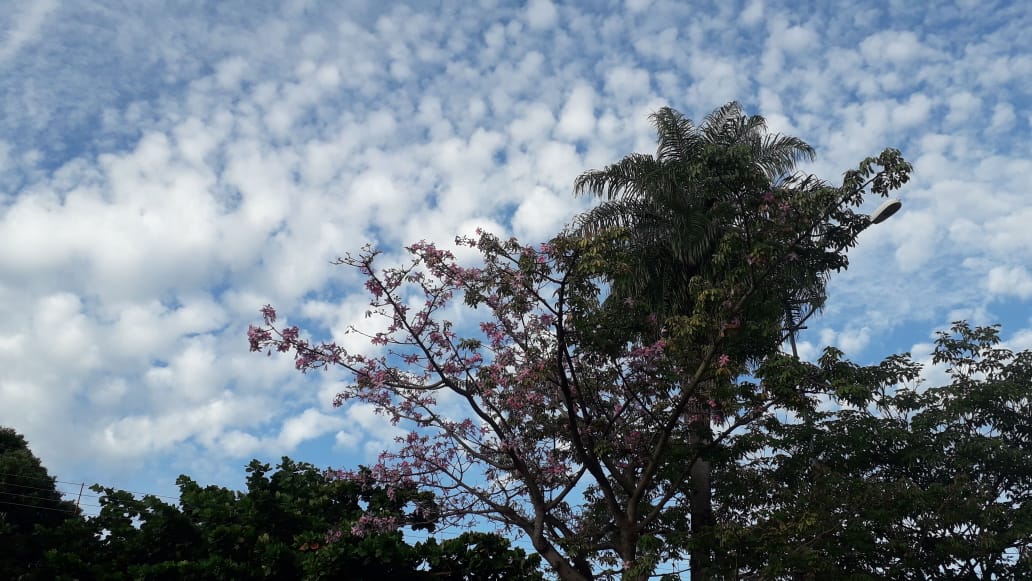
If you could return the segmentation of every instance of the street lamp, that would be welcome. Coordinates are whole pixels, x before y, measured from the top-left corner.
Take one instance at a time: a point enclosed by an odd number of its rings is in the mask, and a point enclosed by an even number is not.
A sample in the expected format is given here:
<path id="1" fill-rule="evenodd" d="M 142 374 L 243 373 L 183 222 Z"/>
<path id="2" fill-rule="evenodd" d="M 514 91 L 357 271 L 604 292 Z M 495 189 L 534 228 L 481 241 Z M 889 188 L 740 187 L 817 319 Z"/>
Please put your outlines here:
<path id="1" fill-rule="evenodd" d="M 869 215 L 870 224 L 880 224 L 899 211 L 902 205 L 901 201 L 897 199 L 888 199 Z M 817 310 L 813 308 L 797 322 L 789 320 L 788 337 L 794 358 L 798 359 L 797 347 L 795 339 L 795 333 L 799 330 L 805 328 L 801 325 Z M 791 317 L 790 312 L 786 314 L 789 319 Z"/>
<path id="2" fill-rule="evenodd" d="M 898 212 L 902 205 L 901 201 L 897 199 L 890 199 L 881 204 L 870 216 L 871 224 L 879 224 Z"/>

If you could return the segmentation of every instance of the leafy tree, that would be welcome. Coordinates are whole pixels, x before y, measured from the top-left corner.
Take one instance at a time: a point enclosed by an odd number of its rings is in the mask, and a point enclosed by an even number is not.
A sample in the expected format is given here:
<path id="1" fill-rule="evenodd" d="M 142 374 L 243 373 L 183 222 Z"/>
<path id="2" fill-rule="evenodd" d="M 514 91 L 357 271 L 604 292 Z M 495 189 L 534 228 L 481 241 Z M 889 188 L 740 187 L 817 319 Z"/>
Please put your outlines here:
<path id="1" fill-rule="evenodd" d="M 9 428 L 1 428 L 0 439 L 0 577 L 15 580 L 93 579 L 102 580 L 143 579 L 371 579 L 540 579 L 539 559 L 511 546 L 507 540 L 492 534 L 468 533 L 440 542 L 432 538 L 412 546 L 403 540 L 402 526 L 433 532 L 436 520 L 433 497 L 412 487 L 385 488 L 334 478 L 311 465 L 284 458 L 275 470 L 255 459 L 248 467 L 248 492 L 242 493 L 215 486 L 202 487 L 185 475 L 178 479 L 181 495 L 178 507 L 151 495 L 138 498 L 131 493 L 97 485 L 91 488 L 100 494 L 101 511 L 94 517 L 84 519 L 73 503 L 62 500 L 53 479 L 28 448 L 24 438 Z"/>
<path id="2" fill-rule="evenodd" d="M 102 493 L 100 514 L 90 521 L 99 538 L 93 561 L 92 573 L 99 579 L 371 579 L 394 578 L 417 579 L 452 578 L 540 578 L 536 558 L 527 558 L 522 550 L 510 548 L 508 542 L 493 535 L 468 534 L 439 544 L 435 541 L 410 545 L 403 540 L 402 525 L 418 530 L 433 530 L 433 498 L 411 487 L 386 489 L 329 477 L 312 465 L 283 458 L 276 470 L 254 459 L 248 467 L 248 490 L 244 494 L 215 486 L 202 487 L 186 476 L 179 477 L 180 506 L 169 505 L 153 495 L 137 499 L 130 493 L 97 486 L 95 490 Z"/>
<path id="3" fill-rule="evenodd" d="M 741 243 L 742 233 L 748 243 L 753 226 L 769 208 L 753 208 L 761 192 L 767 192 L 767 205 L 786 204 L 785 197 L 799 195 L 822 185 L 810 179 L 801 183 L 789 176 L 798 160 L 814 158 L 814 149 L 798 138 L 766 133 L 763 117 L 743 115 L 739 105 L 732 102 L 709 114 L 700 127 L 673 109 L 663 108 L 651 116 L 659 140 L 656 155 L 632 154 L 603 169 L 587 171 L 575 181 L 575 194 L 589 193 L 607 199 L 577 220 L 577 232 L 588 237 L 612 231 L 623 235 L 614 239 L 625 251 L 626 259 L 609 275 L 613 285 L 610 303 L 621 309 L 623 301 L 642 301 L 648 310 L 664 318 L 691 314 L 696 300 L 692 282 L 722 264 L 712 264 L 716 253 Z M 824 269 L 837 264 L 843 258 L 833 250 L 824 254 L 806 253 L 809 260 L 796 262 L 797 268 L 786 269 L 784 284 L 770 284 L 786 304 L 800 296 L 819 307 L 824 298 Z M 696 538 L 713 525 L 709 459 L 702 454 L 691 470 L 691 528 Z M 699 449 L 710 447 L 705 422 L 698 422 L 700 430 L 689 434 L 688 446 Z M 699 578 L 706 559 L 697 548 L 692 556 L 693 578 Z M 761 356 L 777 347 L 769 340 L 749 357 Z M 750 316 L 749 323 L 769 323 L 770 316 Z M 787 307 L 773 313 L 777 321 Z M 834 264 L 806 264 L 824 262 L 830 258 Z"/>
<path id="4" fill-rule="evenodd" d="M 841 359 L 841 353 L 828 348 L 818 365 L 789 361 L 770 382 L 790 384 L 834 383 L 841 410 L 807 413 L 796 422 L 784 423 L 769 418 L 735 443 L 751 462 L 717 465 L 718 499 L 723 557 L 721 573 L 730 578 L 753 579 L 1026 579 L 1032 577 L 1032 389 L 1032 352 L 1000 349 L 998 329 L 955 323 L 951 330 L 938 335 L 932 361 L 945 366 L 951 381 L 944 386 L 926 387 L 917 378 L 921 367 L 907 356 L 893 356 L 877 366 L 859 367 Z"/>
<path id="5" fill-rule="evenodd" d="M 75 504 L 64 500 L 57 489 L 55 480 L 31 451 L 24 437 L 11 428 L 0 427 L 0 548 L 0 577 L 7 579 L 34 578 L 47 578 L 40 575 L 48 546 L 47 540 L 65 528 L 67 521 L 77 519 L 78 511 Z M 66 527 L 75 527 L 73 522 Z"/>

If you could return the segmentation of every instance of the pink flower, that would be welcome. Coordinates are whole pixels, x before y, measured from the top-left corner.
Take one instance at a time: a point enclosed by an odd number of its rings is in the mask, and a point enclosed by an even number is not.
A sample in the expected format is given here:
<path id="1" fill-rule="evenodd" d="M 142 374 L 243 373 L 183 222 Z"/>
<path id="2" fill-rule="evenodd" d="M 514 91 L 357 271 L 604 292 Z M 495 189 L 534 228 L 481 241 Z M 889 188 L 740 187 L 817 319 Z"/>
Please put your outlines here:
<path id="1" fill-rule="evenodd" d="M 270 325 L 275 322 L 276 318 L 276 311 L 271 305 L 267 304 L 261 308 L 261 313 L 267 325 Z"/>
<path id="2" fill-rule="evenodd" d="M 718 362 L 719 367 L 724 368 L 730 363 L 731 359 L 727 354 L 723 354 L 718 357 L 717 363 Z"/>

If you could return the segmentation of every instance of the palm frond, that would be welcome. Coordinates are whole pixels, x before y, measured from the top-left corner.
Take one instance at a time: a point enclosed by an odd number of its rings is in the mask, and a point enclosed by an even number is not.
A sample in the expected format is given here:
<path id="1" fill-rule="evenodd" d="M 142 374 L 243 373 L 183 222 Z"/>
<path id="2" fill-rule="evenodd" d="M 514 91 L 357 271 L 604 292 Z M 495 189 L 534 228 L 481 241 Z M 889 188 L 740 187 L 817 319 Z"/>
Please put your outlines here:
<path id="1" fill-rule="evenodd" d="M 676 260 L 695 265 L 703 263 L 712 252 L 721 229 L 719 222 L 715 220 L 706 212 L 699 211 L 688 213 L 680 213 L 675 216 L 668 235 L 668 243 L 672 255 Z"/>
<path id="2" fill-rule="evenodd" d="M 709 143 L 726 148 L 737 146 L 746 146 L 750 148 L 754 164 L 761 169 L 769 179 L 774 179 L 792 171 L 797 163 L 804 160 L 812 161 L 815 157 L 815 150 L 800 138 L 766 133 L 766 120 L 760 115 L 746 116 L 737 102 L 731 102 L 708 115 L 701 131 Z"/>
<path id="3" fill-rule="evenodd" d="M 726 137 L 729 132 L 733 132 L 733 128 L 739 125 L 743 115 L 741 106 L 737 101 L 732 101 L 715 110 L 706 116 L 702 125 L 702 132 L 708 141 L 712 143 L 724 144 L 728 143 Z"/>
<path id="4" fill-rule="evenodd" d="M 599 233 L 621 228 L 636 230 L 643 228 L 649 228 L 660 221 L 660 213 L 657 207 L 647 199 L 617 199 L 605 202 L 578 216 L 574 223 L 574 233 L 581 235 L 595 235 Z"/>
<path id="5" fill-rule="evenodd" d="M 649 116 L 657 131 L 658 144 L 656 158 L 661 161 L 668 160 L 684 161 L 696 158 L 703 143 L 701 136 L 691 119 L 668 107 L 663 108 Z"/>
<path id="6" fill-rule="evenodd" d="M 623 196 L 634 198 L 648 197 L 649 193 L 663 177 L 662 167 L 651 155 L 634 153 L 600 170 L 590 170 L 577 177 L 574 183 L 574 195 L 590 194 L 611 200 Z"/>
<path id="7" fill-rule="evenodd" d="M 815 150 L 807 143 L 799 138 L 777 134 L 767 134 L 753 143 L 753 152 L 756 164 L 763 169 L 765 174 L 772 180 L 791 172 L 800 161 L 813 161 L 816 156 Z"/>
<path id="8" fill-rule="evenodd" d="M 670 252 L 669 246 L 655 245 L 644 249 L 638 249 L 636 254 L 639 258 L 630 265 L 630 269 L 621 275 L 614 278 L 610 300 L 621 301 L 627 297 L 632 297 L 637 301 L 647 305 L 650 311 L 662 316 L 690 310 L 690 301 L 689 282 L 700 271 L 698 267 L 675 259 Z"/>

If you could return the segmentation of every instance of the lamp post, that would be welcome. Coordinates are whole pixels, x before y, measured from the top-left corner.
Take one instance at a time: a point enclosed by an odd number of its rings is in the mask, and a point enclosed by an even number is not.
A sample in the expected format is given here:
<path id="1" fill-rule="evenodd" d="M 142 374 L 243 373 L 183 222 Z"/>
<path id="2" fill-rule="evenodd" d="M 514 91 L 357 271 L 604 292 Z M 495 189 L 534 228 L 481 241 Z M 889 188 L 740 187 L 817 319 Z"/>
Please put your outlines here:
<path id="1" fill-rule="evenodd" d="M 901 209 L 902 205 L 901 200 L 892 198 L 885 201 L 873 212 L 869 216 L 869 225 L 882 223 Z M 787 335 L 791 346 L 793 356 L 798 360 L 797 344 L 796 346 L 795 335 L 798 330 L 804 329 L 803 324 L 818 309 L 812 308 L 798 321 L 792 320 L 792 316 L 790 311 L 786 313 L 786 317 L 788 325 Z"/>

